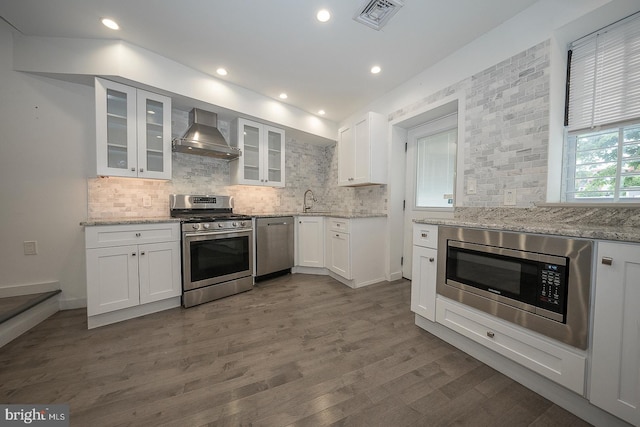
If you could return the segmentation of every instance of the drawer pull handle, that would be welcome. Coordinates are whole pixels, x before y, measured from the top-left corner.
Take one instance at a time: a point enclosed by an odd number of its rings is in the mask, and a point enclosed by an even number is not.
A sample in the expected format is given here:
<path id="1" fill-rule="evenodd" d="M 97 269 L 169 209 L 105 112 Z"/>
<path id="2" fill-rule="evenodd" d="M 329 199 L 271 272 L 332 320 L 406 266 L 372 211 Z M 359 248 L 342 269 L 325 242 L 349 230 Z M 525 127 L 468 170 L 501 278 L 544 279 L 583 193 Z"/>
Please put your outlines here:
<path id="1" fill-rule="evenodd" d="M 141 251 L 141 255 L 145 255 L 145 254 L 144 250 L 142 253 Z"/>
<path id="2" fill-rule="evenodd" d="M 430 257 L 429 260 L 429 262 L 434 262 L 434 258 L 432 257 Z"/>
<path id="3" fill-rule="evenodd" d="M 487 336 L 490 338 L 494 338 L 495 336 L 494 332 L 490 331 L 487 331 Z"/>
<path id="4" fill-rule="evenodd" d="M 606 265 L 611 266 L 613 262 L 613 259 L 610 257 L 602 257 L 602 259 L 601 261 L 603 265 Z"/>
<path id="5" fill-rule="evenodd" d="M 421 232 L 421 237 L 424 238 L 428 238 L 428 233 L 424 232 L 422 234 Z"/>
<path id="6" fill-rule="evenodd" d="M 132 253 L 132 256 L 135 257 L 136 255 L 136 253 Z"/>
<path id="7" fill-rule="evenodd" d="M 137 237 L 141 237 L 141 233 L 136 233 L 135 236 Z"/>

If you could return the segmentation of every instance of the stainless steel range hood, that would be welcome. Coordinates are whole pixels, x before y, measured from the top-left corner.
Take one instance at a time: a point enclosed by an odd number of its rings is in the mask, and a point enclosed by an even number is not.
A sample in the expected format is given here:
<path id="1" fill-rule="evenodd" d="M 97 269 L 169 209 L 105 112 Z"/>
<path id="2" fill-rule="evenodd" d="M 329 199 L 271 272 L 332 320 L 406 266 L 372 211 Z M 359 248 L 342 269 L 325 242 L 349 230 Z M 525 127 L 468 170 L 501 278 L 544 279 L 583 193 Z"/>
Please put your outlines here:
<path id="1" fill-rule="evenodd" d="M 241 154 L 241 150 L 230 146 L 217 128 L 217 114 L 203 110 L 194 107 L 189 114 L 189 127 L 182 137 L 174 139 L 172 143 L 173 151 L 192 154 L 213 157 L 228 160 L 237 159 Z"/>

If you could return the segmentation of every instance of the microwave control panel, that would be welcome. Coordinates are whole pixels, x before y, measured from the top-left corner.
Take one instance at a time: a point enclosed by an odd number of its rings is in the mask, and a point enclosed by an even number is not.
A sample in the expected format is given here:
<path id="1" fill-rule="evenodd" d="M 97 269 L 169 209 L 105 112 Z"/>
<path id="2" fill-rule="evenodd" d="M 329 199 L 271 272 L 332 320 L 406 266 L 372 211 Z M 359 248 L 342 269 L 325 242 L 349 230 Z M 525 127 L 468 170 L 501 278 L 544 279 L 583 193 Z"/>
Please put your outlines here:
<path id="1" fill-rule="evenodd" d="M 542 308 L 559 313 L 563 313 L 566 291 L 566 284 L 565 267 L 560 265 L 552 264 L 542 264 L 540 271 L 540 278 L 538 299 L 541 304 Z"/>

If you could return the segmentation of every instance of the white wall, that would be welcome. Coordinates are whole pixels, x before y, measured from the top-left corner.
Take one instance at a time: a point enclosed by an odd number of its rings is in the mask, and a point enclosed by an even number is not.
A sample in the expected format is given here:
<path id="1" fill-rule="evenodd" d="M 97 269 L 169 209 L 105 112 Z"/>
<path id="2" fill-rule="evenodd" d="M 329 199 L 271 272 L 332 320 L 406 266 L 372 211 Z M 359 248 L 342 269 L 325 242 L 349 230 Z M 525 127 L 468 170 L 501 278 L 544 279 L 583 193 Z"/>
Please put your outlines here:
<path id="1" fill-rule="evenodd" d="M 161 93 L 176 99 L 176 95 L 216 106 L 229 111 L 240 113 L 245 117 L 255 118 L 316 136 L 324 143 L 337 138 L 337 123 L 316 116 L 291 105 L 286 104 L 231 83 L 215 78 L 145 49 L 120 40 L 83 39 L 25 36 L 16 36 L 14 47 L 14 69 L 28 72 L 67 75 L 105 76 L 105 77 Z"/>
<path id="2" fill-rule="evenodd" d="M 0 19 L 0 118 L 0 192 L 2 200 L 0 204 L 0 288 L 54 281 L 59 281 L 63 293 L 62 299 L 66 307 L 85 305 L 84 232 L 78 223 L 87 217 L 87 177 L 93 167 L 95 147 L 93 88 L 13 71 L 12 64 L 12 34 L 9 26 Z M 39 255 L 23 255 L 23 241 L 37 240 Z"/>

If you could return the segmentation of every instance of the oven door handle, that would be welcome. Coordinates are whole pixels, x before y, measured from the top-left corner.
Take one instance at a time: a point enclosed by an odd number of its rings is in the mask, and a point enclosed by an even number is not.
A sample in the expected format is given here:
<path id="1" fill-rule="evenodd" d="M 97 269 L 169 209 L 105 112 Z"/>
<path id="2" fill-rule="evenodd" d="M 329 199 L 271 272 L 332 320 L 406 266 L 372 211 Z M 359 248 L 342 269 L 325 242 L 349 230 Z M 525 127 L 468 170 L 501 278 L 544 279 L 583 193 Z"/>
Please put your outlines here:
<path id="1" fill-rule="evenodd" d="M 249 230 L 244 229 L 242 230 L 237 230 L 215 231 L 210 232 L 190 233 L 186 233 L 183 235 L 185 238 L 196 237 L 201 237 L 221 235 L 237 234 L 246 233 L 251 233 L 251 232 L 250 228 Z"/>

